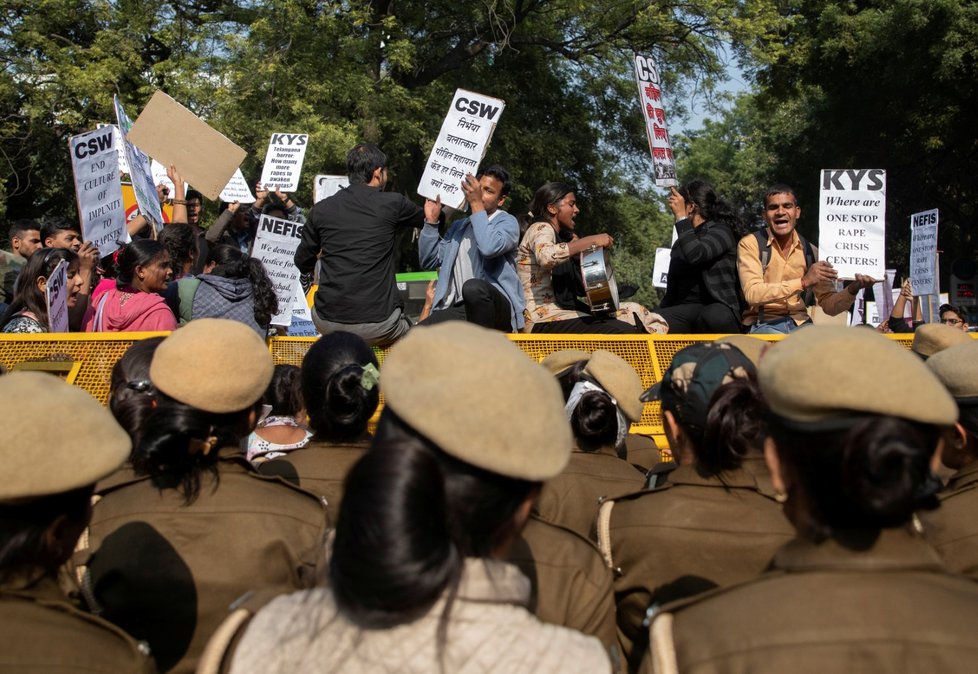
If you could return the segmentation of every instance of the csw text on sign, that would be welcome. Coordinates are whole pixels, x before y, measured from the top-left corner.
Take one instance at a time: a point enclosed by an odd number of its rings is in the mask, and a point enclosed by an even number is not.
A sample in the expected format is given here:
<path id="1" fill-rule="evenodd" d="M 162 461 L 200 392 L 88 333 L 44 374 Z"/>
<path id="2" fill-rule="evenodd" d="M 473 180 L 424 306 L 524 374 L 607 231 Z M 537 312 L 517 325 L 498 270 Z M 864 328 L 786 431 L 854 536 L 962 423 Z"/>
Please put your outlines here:
<path id="1" fill-rule="evenodd" d="M 69 148 L 74 176 L 77 205 L 83 238 L 97 247 L 102 257 L 116 251 L 127 234 L 124 208 L 118 165 L 118 159 L 111 126 L 69 138 Z"/>

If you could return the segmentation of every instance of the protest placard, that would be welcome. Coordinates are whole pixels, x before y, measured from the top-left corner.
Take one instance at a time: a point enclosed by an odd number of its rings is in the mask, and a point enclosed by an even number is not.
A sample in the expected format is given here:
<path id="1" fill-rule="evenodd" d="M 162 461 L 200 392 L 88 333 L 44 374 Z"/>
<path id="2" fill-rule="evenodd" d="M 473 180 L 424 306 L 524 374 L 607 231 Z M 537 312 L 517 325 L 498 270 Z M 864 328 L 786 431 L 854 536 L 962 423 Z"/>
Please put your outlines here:
<path id="1" fill-rule="evenodd" d="M 118 158 L 118 165 L 120 174 L 130 175 L 126 153 L 126 149 L 124 140 L 117 124 L 111 124 L 99 123 L 95 128 L 100 129 L 109 127 L 113 129 L 113 143 L 116 147 Z"/>
<path id="2" fill-rule="evenodd" d="M 273 190 L 277 189 L 283 192 L 289 192 L 298 189 L 301 171 L 308 144 L 308 134 L 282 133 L 273 133 L 270 139 L 260 180 L 262 184 Z"/>
<path id="3" fill-rule="evenodd" d="M 114 98 L 114 106 L 119 130 L 123 140 L 127 162 L 127 170 L 135 193 L 138 206 L 141 214 L 159 229 L 164 221 L 160 204 L 153 177 L 150 158 L 136 146 L 129 137 L 132 126 L 132 121 L 126 113 L 117 95 Z"/>
<path id="4" fill-rule="evenodd" d="M 914 295 L 919 296 L 935 294 L 939 291 L 939 285 L 937 273 L 937 243 L 939 219 L 939 212 L 937 208 L 911 215 L 910 277 Z"/>
<path id="5" fill-rule="evenodd" d="M 67 301 L 68 297 L 67 274 L 68 264 L 66 260 L 61 260 L 46 281 L 45 297 L 46 301 L 49 327 L 49 332 L 69 332 L 69 325 Z"/>
<path id="6" fill-rule="evenodd" d="M 671 258 L 671 248 L 656 248 L 653 269 L 653 286 L 659 288 L 666 288 Z"/>
<path id="7" fill-rule="evenodd" d="M 824 169 L 821 173 L 819 212 L 819 257 L 832 264 L 841 279 L 854 279 L 856 273 L 882 280 L 885 270 L 885 238 L 886 174 L 883 169 Z"/>
<path id="8" fill-rule="evenodd" d="M 505 107 L 505 101 L 462 89 L 457 89 L 436 141 L 431 151 L 419 184 L 418 194 L 433 200 L 440 197 L 443 205 L 459 209 L 465 202 L 465 196 L 461 188 L 461 182 L 466 174 L 476 174 L 487 149 L 497 123 Z"/>
<path id="9" fill-rule="evenodd" d="M 236 201 L 243 204 L 249 204 L 255 202 L 255 197 L 252 192 L 239 167 L 220 195 L 220 200 L 229 203 Z"/>
<path id="10" fill-rule="evenodd" d="M 634 62 L 635 75 L 638 87 L 640 108 L 643 113 L 652 158 L 655 184 L 659 186 L 678 186 L 675 164 L 671 142 L 667 128 L 662 92 L 661 80 L 657 66 L 652 57 L 636 54 Z"/>
<path id="11" fill-rule="evenodd" d="M 299 271 L 294 262 L 294 255 L 301 238 L 303 226 L 288 220 L 262 215 L 252 249 L 252 256 L 261 261 L 273 285 L 278 302 L 278 312 L 271 320 L 272 325 L 287 326 L 292 322 L 292 311 L 295 298 L 295 286 L 299 278 Z"/>
<path id="12" fill-rule="evenodd" d="M 327 198 L 335 194 L 341 189 L 349 186 L 349 180 L 347 176 L 331 175 L 316 175 L 314 181 L 314 204 Z"/>
<path id="13" fill-rule="evenodd" d="M 311 311 L 305 296 L 302 290 L 301 283 L 297 280 L 294 285 L 295 293 L 293 303 L 291 323 L 287 330 L 288 336 L 318 336 L 318 331 L 313 322 Z"/>
<path id="14" fill-rule="evenodd" d="M 77 204 L 83 239 L 97 247 L 101 257 L 110 254 L 119 248 L 119 242 L 124 241 L 127 235 L 124 207 L 115 145 L 111 128 L 106 127 L 69 138 L 69 148 L 73 169 Z"/>
<path id="15" fill-rule="evenodd" d="M 128 140 L 166 166 L 174 165 L 185 180 L 209 199 L 217 199 L 246 156 L 246 152 L 172 98 L 161 91 L 157 91 L 133 124 L 128 136 Z"/>

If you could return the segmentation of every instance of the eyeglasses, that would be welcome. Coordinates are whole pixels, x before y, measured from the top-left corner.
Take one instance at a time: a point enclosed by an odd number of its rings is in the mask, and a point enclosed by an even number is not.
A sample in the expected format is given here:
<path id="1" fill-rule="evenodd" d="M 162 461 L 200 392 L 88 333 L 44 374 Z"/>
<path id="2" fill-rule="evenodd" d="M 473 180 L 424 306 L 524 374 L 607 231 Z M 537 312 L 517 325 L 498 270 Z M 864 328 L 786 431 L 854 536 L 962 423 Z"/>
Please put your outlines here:
<path id="1" fill-rule="evenodd" d="M 940 323 L 953 326 L 965 323 L 963 320 L 956 318 L 949 318 L 945 319 L 940 319 Z"/>

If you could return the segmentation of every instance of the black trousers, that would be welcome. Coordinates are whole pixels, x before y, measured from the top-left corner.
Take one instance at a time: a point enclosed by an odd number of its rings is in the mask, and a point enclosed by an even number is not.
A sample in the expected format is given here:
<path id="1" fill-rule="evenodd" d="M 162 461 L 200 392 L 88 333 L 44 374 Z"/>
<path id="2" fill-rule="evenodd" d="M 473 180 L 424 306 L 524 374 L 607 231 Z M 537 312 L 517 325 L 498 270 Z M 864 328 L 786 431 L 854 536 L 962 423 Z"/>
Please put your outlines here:
<path id="1" fill-rule="evenodd" d="M 428 318 L 418 323 L 418 325 L 432 325 L 451 320 L 467 321 L 484 327 L 510 333 L 513 329 L 511 319 L 512 309 L 509 301 L 500 291 L 486 281 L 479 279 L 470 279 L 462 285 L 462 301 L 446 308 L 432 311 Z"/>
<path id="2" fill-rule="evenodd" d="M 705 304 L 683 304 L 655 309 L 668 323 L 670 334 L 726 334 L 742 332 L 739 319 L 730 307 L 722 303 Z"/>
<path id="3" fill-rule="evenodd" d="M 531 333 L 536 334 L 573 334 L 577 333 L 592 334 L 646 334 L 644 329 L 617 319 L 611 318 L 589 316 L 534 324 Z"/>

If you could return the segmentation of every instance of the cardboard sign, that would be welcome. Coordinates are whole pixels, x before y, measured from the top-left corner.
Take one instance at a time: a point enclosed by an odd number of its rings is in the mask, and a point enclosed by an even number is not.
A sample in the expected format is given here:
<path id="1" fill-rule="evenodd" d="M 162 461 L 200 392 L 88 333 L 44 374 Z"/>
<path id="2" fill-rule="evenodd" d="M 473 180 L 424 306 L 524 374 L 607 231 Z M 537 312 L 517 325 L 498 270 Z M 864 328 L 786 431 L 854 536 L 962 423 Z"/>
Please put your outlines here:
<path id="1" fill-rule="evenodd" d="M 824 169 L 821 173 L 819 212 L 819 257 L 832 264 L 841 279 L 854 279 L 857 272 L 880 280 L 885 276 L 885 235 L 886 171 L 881 169 Z"/>
<path id="2" fill-rule="evenodd" d="M 175 165 L 186 180 L 209 199 L 217 199 L 225 186 L 246 157 L 246 152 L 163 92 L 157 90 L 133 125 L 128 135 L 128 140 L 166 166 Z"/>
<path id="3" fill-rule="evenodd" d="M 315 204 L 335 194 L 341 189 L 349 186 L 349 180 L 347 176 L 329 175 L 316 175 L 314 180 L 313 191 Z"/>
<path id="4" fill-rule="evenodd" d="M 229 203 L 236 201 L 243 204 L 247 204 L 254 203 L 256 200 L 239 167 L 220 195 L 220 200 Z"/>
<path id="5" fill-rule="evenodd" d="M 67 299 L 68 299 L 67 270 L 68 265 L 66 260 L 62 260 L 56 267 L 47 279 L 45 295 L 48 316 L 49 332 L 69 332 L 69 327 Z"/>
<path id="6" fill-rule="evenodd" d="M 270 139 L 260 180 L 263 185 L 268 186 L 271 191 L 278 190 L 284 192 L 290 192 L 298 189 L 300 176 L 305 154 L 308 146 L 308 134 L 282 133 L 273 133 Z"/>
<path id="7" fill-rule="evenodd" d="M 504 101 L 461 89 L 457 89 L 436 141 L 429 156 L 418 189 L 418 194 L 433 200 L 440 197 L 442 205 L 460 209 L 465 204 L 465 196 L 461 188 L 461 182 L 466 174 L 476 174 L 487 149 L 497 123 L 505 107 Z"/>
<path id="8" fill-rule="evenodd" d="M 136 196 L 140 211 L 146 219 L 155 224 L 158 229 L 162 227 L 163 221 L 161 206 L 152 173 L 151 163 L 149 157 L 133 144 L 129 137 L 132 123 L 122 106 L 118 96 L 114 96 L 114 106 L 120 132 L 124 143 L 127 160 L 127 168 Z"/>
<path id="9" fill-rule="evenodd" d="M 287 220 L 262 215 L 252 249 L 252 256 L 261 260 L 274 287 L 279 307 L 278 313 L 271 319 L 271 325 L 286 326 L 291 325 L 293 304 L 296 297 L 295 286 L 299 281 L 299 271 L 294 262 L 294 256 L 302 235 L 303 225 Z"/>
<path id="10" fill-rule="evenodd" d="M 671 248 L 656 248 L 653 270 L 653 286 L 659 288 L 667 288 L 668 276 L 671 258 Z"/>
<path id="11" fill-rule="evenodd" d="M 662 99 L 661 81 L 658 69 L 653 59 L 649 56 L 636 55 L 634 63 L 636 79 L 639 92 L 639 102 L 645 122 L 653 164 L 654 178 L 656 186 L 678 186 L 675 164 L 671 142 L 667 128 L 664 106 Z"/>
<path id="12" fill-rule="evenodd" d="M 938 208 L 911 215 L 910 277 L 914 295 L 918 296 L 936 294 L 939 290 L 939 284 L 937 270 L 937 244 L 939 217 Z"/>
<path id="13" fill-rule="evenodd" d="M 127 234 L 125 216 L 117 158 L 117 154 L 111 129 L 107 127 L 69 138 L 69 148 L 74 175 L 77 204 L 83 239 L 97 247 L 101 257 L 110 254 L 119 248 L 119 242 L 124 241 Z"/>

